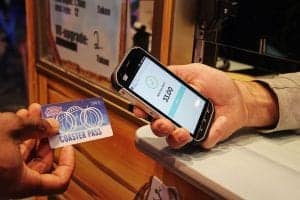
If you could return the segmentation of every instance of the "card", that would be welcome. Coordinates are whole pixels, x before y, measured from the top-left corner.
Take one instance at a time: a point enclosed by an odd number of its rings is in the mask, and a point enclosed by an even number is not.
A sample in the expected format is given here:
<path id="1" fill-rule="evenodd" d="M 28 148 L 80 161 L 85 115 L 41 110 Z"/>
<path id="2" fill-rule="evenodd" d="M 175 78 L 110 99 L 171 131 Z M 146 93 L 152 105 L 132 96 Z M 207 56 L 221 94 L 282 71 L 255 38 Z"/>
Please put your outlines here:
<path id="1" fill-rule="evenodd" d="M 59 134 L 49 138 L 50 148 L 58 148 L 63 146 L 75 144 L 94 140 L 109 137 L 113 135 L 108 115 L 102 98 L 91 98 L 77 101 L 61 103 L 44 105 L 42 107 L 42 118 L 54 118 L 58 120 L 60 125 Z"/>
<path id="2" fill-rule="evenodd" d="M 164 184 L 158 177 L 154 176 L 153 176 L 150 181 L 151 185 L 150 186 L 149 192 L 147 198 L 147 200 L 156 200 L 154 199 L 163 200 L 179 200 L 181 199 L 177 189 L 175 187 L 171 187 Z"/>

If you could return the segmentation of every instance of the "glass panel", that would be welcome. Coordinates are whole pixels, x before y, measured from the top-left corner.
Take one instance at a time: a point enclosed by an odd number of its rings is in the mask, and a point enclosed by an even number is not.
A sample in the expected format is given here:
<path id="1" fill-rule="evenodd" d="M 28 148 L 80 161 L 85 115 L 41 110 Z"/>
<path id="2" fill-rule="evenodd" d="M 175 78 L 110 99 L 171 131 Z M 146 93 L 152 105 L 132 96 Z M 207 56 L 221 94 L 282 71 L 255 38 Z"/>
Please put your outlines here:
<path id="1" fill-rule="evenodd" d="M 154 0 L 100 0 L 48 0 L 37 2 L 38 28 L 39 43 L 40 45 L 39 51 L 40 57 L 45 58 L 63 71 L 70 72 L 80 78 L 107 88 L 111 90 L 110 77 L 113 71 L 123 57 L 127 50 L 134 45 L 141 46 L 151 52 L 151 42 Z"/>
<path id="2" fill-rule="evenodd" d="M 61 65 L 66 67 L 71 70 L 88 77 L 101 77 L 109 79 L 112 72 L 117 64 L 118 64 L 120 55 L 123 51 L 121 43 L 123 35 L 122 22 L 124 25 L 122 5 L 123 6 L 122 0 L 107 0 L 103 1 L 93 0 L 75 0 L 73 1 L 51 0 L 49 2 L 50 26 L 50 41 L 53 41 L 55 45 L 51 45 L 56 56 L 56 61 Z"/>
<path id="3" fill-rule="evenodd" d="M 128 49 L 133 46 L 138 46 L 150 52 L 151 52 L 152 31 L 153 17 L 154 0 L 130 0 L 130 5 L 128 11 L 129 9 L 130 18 L 128 27 L 127 48 Z"/>

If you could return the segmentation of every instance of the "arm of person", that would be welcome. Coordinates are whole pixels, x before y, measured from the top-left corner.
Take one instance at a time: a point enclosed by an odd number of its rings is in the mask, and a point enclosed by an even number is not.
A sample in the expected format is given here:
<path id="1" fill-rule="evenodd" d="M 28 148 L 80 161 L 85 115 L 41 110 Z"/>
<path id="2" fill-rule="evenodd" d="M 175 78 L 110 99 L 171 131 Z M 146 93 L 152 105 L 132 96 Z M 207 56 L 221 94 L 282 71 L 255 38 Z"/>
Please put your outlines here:
<path id="1" fill-rule="evenodd" d="M 277 99 L 278 109 L 278 120 L 275 126 L 262 130 L 267 133 L 270 132 L 285 130 L 294 130 L 300 128 L 300 72 L 296 72 L 292 73 L 281 74 L 273 77 L 260 78 L 256 80 L 258 82 L 266 86 L 272 91 L 275 95 Z"/>
<path id="2" fill-rule="evenodd" d="M 265 84 L 260 82 L 252 81 L 235 81 L 235 83 L 239 89 L 242 97 L 242 102 L 246 108 L 246 113 L 247 119 L 244 125 L 246 127 L 268 128 L 275 127 L 278 121 L 279 116 L 279 112 L 278 101 L 276 94 Z"/>
<path id="3" fill-rule="evenodd" d="M 0 113 L 0 142 L 1 146 L 0 157 L 0 196 L 5 199 L 14 198 L 22 198 L 34 195 L 43 195 L 63 192 L 67 187 L 74 169 L 74 152 L 71 146 L 62 148 L 57 166 L 54 169 L 53 162 L 53 150 L 50 149 L 47 138 L 50 136 L 58 133 L 59 125 L 57 121 L 52 119 L 46 120 L 40 118 L 41 106 L 38 104 L 31 104 L 28 109 L 22 109 L 15 113 Z"/>
<path id="4" fill-rule="evenodd" d="M 281 119 L 280 107 L 281 97 L 267 84 L 261 80 L 257 81 L 247 81 L 249 82 L 232 80 L 226 73 L 201 64 L 190 64 L 183 66 L 171 66 L 170 69 L 181 78 L 202 94 L 210 99 L 214 103 L 215 109 L 215 116 L 207 138 L 200 144 L 204 148 L 209 149 L 213 147 L 218 143 L 225 140 L 237 130 L 243 127 L 255 127 L 261 129 L 269 129 L 277 127 Z M 185 129 L 176 127 L 170 122 L 162 118 L 154 120 L 151 124 L 151 128 L 156 136 L 165 137 L 169 145 L 174 148 L 179 148 L 191 141 L 191 137 Z M 138 117 L 145 117 L 145 113 L 141 110 L 135 107 L 134 112 Z"/>

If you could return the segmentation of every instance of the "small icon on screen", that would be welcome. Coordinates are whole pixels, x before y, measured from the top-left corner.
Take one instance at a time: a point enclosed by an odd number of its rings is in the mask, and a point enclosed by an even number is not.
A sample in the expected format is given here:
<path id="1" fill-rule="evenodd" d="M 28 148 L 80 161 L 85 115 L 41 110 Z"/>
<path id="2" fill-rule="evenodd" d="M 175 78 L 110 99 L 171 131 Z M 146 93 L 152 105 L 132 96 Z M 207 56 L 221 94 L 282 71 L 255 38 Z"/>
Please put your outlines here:
<path id="1" fill-rule="evenodd" d="M 146 79 L 146 84 L 149 88 L 154 89 L 158 87 L 158 81 L 156 77 L 152 76 L 147 76 Z"/>

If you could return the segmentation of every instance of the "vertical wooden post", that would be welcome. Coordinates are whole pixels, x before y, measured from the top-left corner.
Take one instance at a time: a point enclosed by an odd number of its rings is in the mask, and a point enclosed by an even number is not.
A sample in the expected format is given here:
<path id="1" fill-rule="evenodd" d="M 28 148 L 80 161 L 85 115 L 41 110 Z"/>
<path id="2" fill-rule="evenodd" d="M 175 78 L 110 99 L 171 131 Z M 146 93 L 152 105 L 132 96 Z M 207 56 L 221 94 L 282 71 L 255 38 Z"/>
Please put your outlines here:
<path id="1" fill-rule="evenodd" d="M 36 69 L 35 62 L 36 64 L 36 41 L 35 37 L 36 33 L 34 27 L 35 27 L 35 23 L 34 19 L 36 19 L 36 16 L 34 2 L 36 1 L 30 0 L 26 0 L 26 13 L 27 33 L 27 66 L 25 66 L 27 85 L 27 89 L 28 103 L 38 102 L 38 92 L 37 94 L 38 89 L 38 85 Z"/>
<path id="2" fill-rule="evenodd" d="M 154 4 L 154 9 L 153 28 L 153 32 L 152 53 L 156 58 L 160 59 L 161 62 L 167 65 L 169 62 L 170 45 L 171 37 L 171 31 L 173 20 L 173 14 L 174 4 L 175 0 L 156 0 Z"/>

